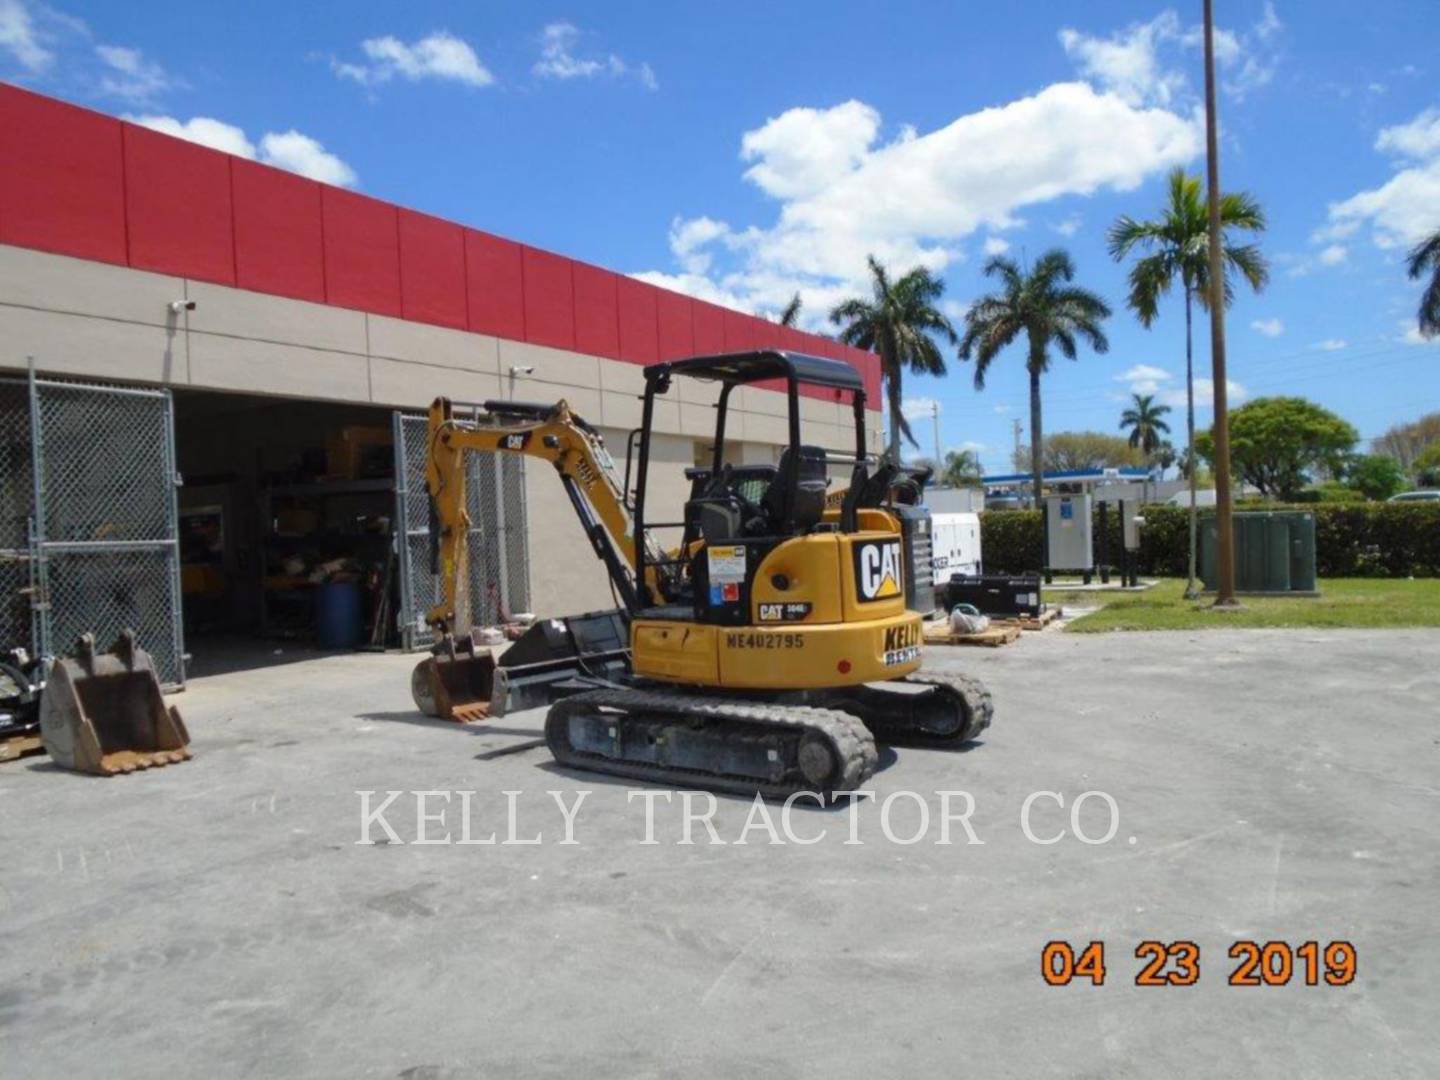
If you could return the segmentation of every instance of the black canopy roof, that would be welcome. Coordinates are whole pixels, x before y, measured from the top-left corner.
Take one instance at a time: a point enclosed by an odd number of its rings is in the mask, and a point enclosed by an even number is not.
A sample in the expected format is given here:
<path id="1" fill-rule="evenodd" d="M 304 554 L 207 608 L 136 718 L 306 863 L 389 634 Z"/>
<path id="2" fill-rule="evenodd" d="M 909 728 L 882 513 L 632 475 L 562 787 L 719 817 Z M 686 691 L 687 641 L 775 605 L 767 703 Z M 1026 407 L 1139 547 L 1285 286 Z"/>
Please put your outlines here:
<path id="1" fill-rule="evenodd" d="M 647 378 L 652 380 L 667 374 L 683 375 L 705 379 L 719 380 L 729 384 L 743 384 L 775 378 L 793 379 L 800 383 L 860 392 L 864 390 L 863 380 L 858 371 L 842 361 L 785 351 L 762 350 L 749 352 L 702 356 L 652 365 L 645 369 Z"/>

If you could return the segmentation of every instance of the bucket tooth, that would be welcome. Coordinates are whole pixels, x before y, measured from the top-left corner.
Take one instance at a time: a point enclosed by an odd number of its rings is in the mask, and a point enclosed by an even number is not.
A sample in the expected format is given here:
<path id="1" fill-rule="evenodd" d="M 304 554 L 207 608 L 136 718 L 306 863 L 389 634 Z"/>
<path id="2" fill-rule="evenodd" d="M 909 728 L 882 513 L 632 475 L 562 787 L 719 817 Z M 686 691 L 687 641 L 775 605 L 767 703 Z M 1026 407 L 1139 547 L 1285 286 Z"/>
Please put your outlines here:
<path id="1" fill-rule="evenodd" d="M 189 760 L 189 734 L 177 708 L 166 706 L 151 656 L 138 645 L 133 630 L 123 630 L 108 652 L 96 652 L 93 633 L 82 634 L 71 657 L 59 658 L 52 664 L 40 702 L 41 739 L 52 760 L 63 767 L 96 775 L 116 775 Z"/>

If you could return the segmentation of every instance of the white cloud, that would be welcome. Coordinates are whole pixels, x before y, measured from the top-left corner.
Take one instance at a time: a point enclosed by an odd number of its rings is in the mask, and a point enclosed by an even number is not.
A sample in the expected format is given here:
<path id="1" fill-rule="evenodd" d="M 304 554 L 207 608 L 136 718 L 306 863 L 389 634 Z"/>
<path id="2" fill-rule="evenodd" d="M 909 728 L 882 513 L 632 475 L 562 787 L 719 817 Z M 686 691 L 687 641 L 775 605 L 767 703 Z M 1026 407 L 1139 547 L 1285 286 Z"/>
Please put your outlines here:
<path id="1" fill-rule="evenodd" d="M 494 82 L 494 76 L 480 61 L 474 50 L 468 43 L 444 30 L 438 30 L 408 45 L 392 35 L 368 39 L 360 45 L 369 63 L 355 63 L 332 60 L 332 69 L 336 75 L 369 86 L 385 83 L 398 76 L 412 82 L 427 79 L 451 81 L 477 87 L 487 86 Z"/>
<path id="2" fill-rule="evenodd" d="M 1331 352 L 1345 349 L 1349 345 L 1344 339 L 1330 338 L 1313 343 L 1309 348 L 1319 351 Z"/>
<path id="3" fill-rule="evenodd" d="M 1059 39 L 1067 54 L 1075 60 L 1082 74 L 1129 104 L 1136 106 L 1152 103 L 1167 105 L 1186 88 L 1184 75 L 1163 67 L 1159 52 L 1162 43 L 1178 41 L 1181 35 L 1180 20 L 1174 11 L 1166 10 L 1148 23 L 1135 24 L 1106 38 L 1093 37 L 1071 28 L 1061 29 Z"/>
<path id="4" fill-rule="evenodd" d="M 1163 384 L 1169 382 L 1173 377 L 1169 370 L 1146 364 L 1138 364 L 1113 377 L 1115 381 L 1129 384 L 1130 393 L 1148 395 L 1157 393 Z M 1123 400 L 1122 396 L 1116 400 Z"/>
<path id="5" fill-rule="evenodd" d="M 604 75 L 619 77 L 631 73 L 649 90 L 658 90 L 658 81 L 651 66 L 646 62 L 634 67 L 615 53 L 602 56 L 580 57 L 574 54 L 582 33 L 571 23 L 562 21 L 546 25 L 540 34 L 541 57 L 531 68 L 536 77 L 566 80 L 579 78 L 586 79 Z"/>
<path id="6" fill-rule="evenodd" d="M 970 302 L 957 300 L 952 298 L 943 298 L 938 305 L 942 313 L 958 328 L 972 306 Z"/>
<path id="7" fill-rule="evenodd" d="M 356 175 L 349 165 L 336 155 L 325 150 L 322 144 L 311 137 L 291 129 L 282 133 L 266 133 L 260 141 L 260 160 L 275 166 L 321 182 L 339 186 L 353 186 L 357 181 Z"/>
<path id="8" fill-rule="evenodd" d="M 676 218 L 672 220 L 669 238 L 670 249 L 686 272 L 694 274 L 705 274 L 710 268 L 712 257 L 710 253 L 703 250 L 706 245 L 729 234 L 729 225 L 705 216 L 692 219 Z"/>
<path id="9" fill-rule="evenodd" d="M 999 415 L 1004 415 L 1014 411 L 1014 407 L 1007 404 L 1000 404 L 993 407 L 994 412 Z"/>
<path id="10" fill-rule="evenodd" d="M 958 242 L 979 230 L 1015 227 L 1019 209 L 1065 196 L 1132 190 L 1147 178 L 1193 158 L 1201 147 L 1195 117 L 1157 108 L 1138 109 L 1083 82 L 1056 83 L 1027 98 L 962 116 L 933 132 L 902 130 L 892 140 L 880 140 L 881 117 L 871 106 L 853 100 L 828 109 L 792 108 L 742 136 L 741 157 L 749 166 L 744 176 L 780 204 L 772 225 L 735 227 L 676 253 L 681 269 L 693 276 L 705 264 L 708 294 L 720 290 L 745 299 L 744 308 L 780 308 L 798 288 L 840 297 L 866 286 L 865 257 L 872 253 L 899 272 L 919 264 L 938 271 L 961 257 Z M 829 310 L 810 301 L 807 310 Z"/>
<path id="11" fill-rule="evenodd" d="M 1079 215 L 1073 215 L 1051 226 L 1054 232 L 1067 238 L 1075 235 L 1081 226 L 1082 220 Z"/>
<path id="12" fill-rule="evenodd" d="M 931 397 L 907 397 L 902 400 L 901 409 L 904 416 L 908 419 L 924 417 L 931 417 L 937 409 L 943 410 L 938 401 Z"/>
<path id="13" fill-rule="evenodd" d="M 7 53 L 28 72 L 33 74 L 47 70 L 55 60 L 54 54 L 42 44 L 41 36 L 27 7 L 19 0 L 0 0 L 0 52 Z"/>
<path id="14" fill-rule="evenodd" d="M 1281 319 L 1272 317 L 1268 319 L 1259 319 L 1252 321 L 1250 325 L 1252 329 L 1266 337 L 1273 338 L 1281 336 L 1284 332 L 1284 325 Z"/>
<path id="15" fill-rule="evenodd" d="M 256 158 L 256 148 L 241 128 L 209 117 L 198 116 L 183 122 L 174 117 L 158 115 L 126 116 L 132 122 L 156 131 L 241 157 L 252 159 Z"/>
<path id="16" fill-rule="evenodd" d="M 1413 346 L 1440 346 L 1440 337 L 1427 338 L 1421 334 L 1416 323 L 1412 320 L 1404 320 L 1399 325 L 1401 331 L 1398 340 L 1405 344 Z"/>
<path id="17" fill-rule="evenodd" d="M 322 182 L 343 186 L 352 186 L 358 181 L 354 171 L 338 156 L 325 150 L 320 142 L 293 129 L 282 133 L 268 132 L 261 137 L 258 149 L 241 128 L 209 117 L 196 117 L 183 122 L 169 115 L 127 116 L 133 122 L 154 130 L 244 158 L 260 161 Z"/>
<path id="18" fill-rule="evenodd" d="M 107 69 L 100 79 L 100 91 L 111 96 L 135 102 L 146 102 L 173 85 L 171 78 L 160 65 L 145 58 L 139 49 L 121 46 L 100 44 L 95 47 L 95 52 Z"/>
<path id="19" fill-rule="evenodd" d="M 1261 41 L 1268 41 L 1283 28 L 1283 24 L 1278 17 L 1274 4 L 1270 0 L 1266 0 L 1261 18 L 1254 27 L 1255 34 Z"/>
<path id="20" fill-rule="evenodd" d="M 1191 96 L 1184 69 L 1193 64 L 1193 53 L 1203 49 L 1203 28 L 1197 25 L 1184 27 L 1175 11 L 1169 8 L 1147 22 L 1135 23 L 1107 37 L 1093 36 L 1068 27 L 1060 30 L 1059 41 L 1085 77 L 1134 106 L 1151 104 L 1169 106 Z M 1215 54 L 1223 92 L 1238 101 L 1272 81 L 1278 60 L 1273 44 L 1283 26 L 1272 4 L 1266 2 L 1259 21 L 1245 33 L 1217 27 L 1214 34 Z"/>
<path id="21" fill-rule="evenodd" d="M 1319 243 L 1346 239 L 1368 226 L 1375 246 L 1386 249 L 1414 244 L 1440 226 L 1440 109 L 1430 107 L 1405 123 L 1381 129 L 1374 144 L 1377 151 L 1393 156 L 1400 170 L 1382 185 L 1329 205 L 1326 224 L 1316 231 L 1314 238 Z"/>
<path id="22" fill-rule="evenodd" d="M 1002 255 L 1010 250 L 1010 243 L 1001 237 L 991 236 L 985 240 L 983 247 L 985 254 L 991 256 Z"/>
<path id="23" fill-rule="evenodd" d="M 1340 244 L 1331 244 L 1323 249 L 1317 257 L 1321 265 L 1328 266 L 1334 266 L 1344 262 L 1348 254 L 1347 248 Z"/>
<path id="24" fill-rule="evenodd" d="M 1375 148 L 1380 151 L 1411 159 L 1424 160 L 1440 153 L 1440 108 L 1431 107 L 1423 111 L 1409 122 L 1382 129 L 1377 138 Z"/>
<path id="25" fill-rule="evenodd" d="M 741 160 L 758 162 L 743 174 L 765 193 L 780 199 L 808 198 L 823 192 L 839 176 L 855 170 L 869 155 L 880 128 L 880 113 L 870 106 L 853 99 L 830 109 L 794 108 L 770 120 L 760 128 L 744 133 L 741 144 Z"/>
<path id="26" fill-rule="evenodd" d="M 1194 382 L 1195 408 L 1197 412 L 1213 410 L 1214 383 L 1210 377 L 1195 377 Z M 1177 408 L 1185 408 L 1187 400 L 1185 388 L 1181 386 L 1163 391 L 1160 396 L 1161 403 Z M 1227 379 L 1227 401 L 1231 404 L 1247 400 L 1249 391 L 1240 383 Z"/>

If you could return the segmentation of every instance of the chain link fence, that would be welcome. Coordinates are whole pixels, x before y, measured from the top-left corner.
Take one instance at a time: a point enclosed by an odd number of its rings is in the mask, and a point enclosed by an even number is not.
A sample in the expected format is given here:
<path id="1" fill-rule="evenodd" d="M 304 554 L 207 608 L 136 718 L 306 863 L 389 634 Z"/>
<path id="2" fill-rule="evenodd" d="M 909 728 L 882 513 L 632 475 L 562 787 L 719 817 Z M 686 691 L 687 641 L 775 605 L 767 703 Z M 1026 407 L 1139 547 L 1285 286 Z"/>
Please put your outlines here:
<path id="1" fill-rule="evenodd" d="M 26 381 L 17 379 L 0 379 L 0 649 L 23 647 L 33 656 L 39 653 L 38 628 L 30 600 L 30 590 L 34 584 L 30 530 L 33 513 L 34 476 L 29 397 Z"/>
<path id="2" fill-rule="evenodd" d="M 82 632 L 92 632 L 103 649 L 125 628 L 131 628 L 153 657 L 161 683 L 174 688 L 184 683 L 177 531 L 172 401 L 168 392 L 33 379 L 0 381 L 0 589 L 4 589 L 0 628 L 5 646 L 24 645 L 37 655 L 67 655 Z"/>
<path id="3" fill-rule="evenodd" d="M 477 626 L 496 625 L 507 615 L 529 609 L 530 587 L 525 492 L 525 461 L 518 455 L 469 452 L 466 459 L 467 509 L 471 524 L 467 548 L 471 622 Z M 424 617 L 441 598 L 441 582 L 432 565 L 429 531 L 429 504 L 425 476 L 428 430 L 427 416 L 398 413 L 394 416 L 397 488 L 396 520 L 404 526 L 397 533 L 401 572 L 401 598 L 399 622 L 404 648 L 413 649 L 431 645 L 435 638 Z"/>

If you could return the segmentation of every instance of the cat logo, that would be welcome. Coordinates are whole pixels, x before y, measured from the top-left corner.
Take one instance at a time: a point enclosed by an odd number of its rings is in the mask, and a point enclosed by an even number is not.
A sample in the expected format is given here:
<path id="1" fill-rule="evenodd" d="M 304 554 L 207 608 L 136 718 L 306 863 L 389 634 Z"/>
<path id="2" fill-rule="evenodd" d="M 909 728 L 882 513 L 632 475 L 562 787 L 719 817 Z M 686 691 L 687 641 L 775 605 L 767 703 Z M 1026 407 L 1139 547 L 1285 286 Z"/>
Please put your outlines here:
<path id="1" fill-rule="evenodd" d="M 508 435 L 503 438 L 501 445 L 503 449 L 515 451 L 523 451 L 528 443 L 530 436 L 529 432 Z"/>
<path id="2" fill-rule="evenodd" d="M 901 564 L 901 546 L 898 540 L 859 542 L 853 546 L 856 584 L 860 601 L 871 601 L 890 598 L 900 595 L 902 587 Z"/>

